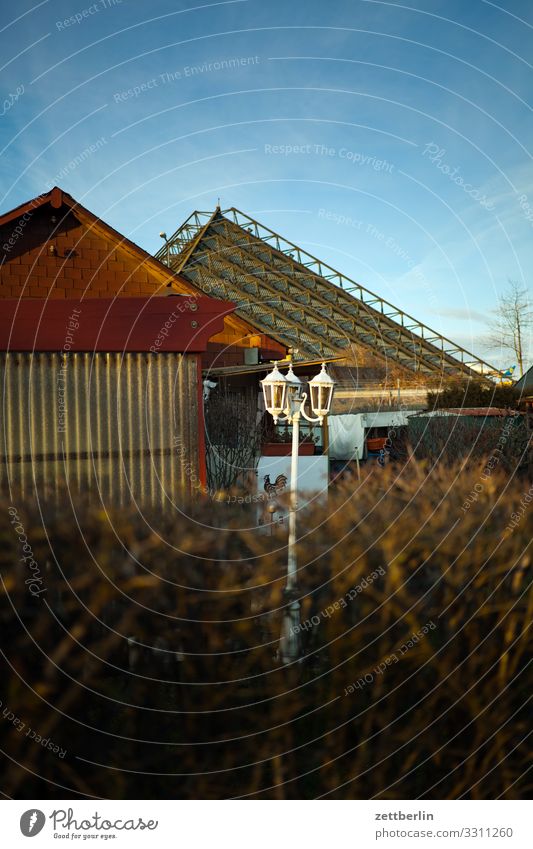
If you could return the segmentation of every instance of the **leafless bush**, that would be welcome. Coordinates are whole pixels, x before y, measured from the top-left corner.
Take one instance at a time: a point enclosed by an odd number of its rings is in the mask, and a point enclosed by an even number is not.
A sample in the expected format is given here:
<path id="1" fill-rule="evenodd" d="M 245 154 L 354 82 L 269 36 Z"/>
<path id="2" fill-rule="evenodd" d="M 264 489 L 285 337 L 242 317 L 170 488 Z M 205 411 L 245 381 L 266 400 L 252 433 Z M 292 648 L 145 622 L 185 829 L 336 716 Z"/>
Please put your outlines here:
<path id="1" fill-rule="evenodd" d="M 206 432 L 206 459 L 208 478 L 208 484 L 211 489 L 229 489 L 240 479 L 244 479 L 250 471 L 255 469 L 260 441 L 260 433 L 258 426 L 257 398 L 255 392 L 244 392 L 230 391 L 222 387 L 218 387 L 210 393 L 205 410 Z"/>

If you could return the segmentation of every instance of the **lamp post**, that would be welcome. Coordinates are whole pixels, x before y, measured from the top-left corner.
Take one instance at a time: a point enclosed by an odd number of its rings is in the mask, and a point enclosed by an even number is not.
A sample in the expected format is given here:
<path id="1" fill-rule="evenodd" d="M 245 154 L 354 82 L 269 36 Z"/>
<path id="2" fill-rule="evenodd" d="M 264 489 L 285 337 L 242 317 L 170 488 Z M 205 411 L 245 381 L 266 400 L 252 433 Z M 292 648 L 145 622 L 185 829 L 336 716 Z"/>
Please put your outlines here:
<path id="1" fill-rule="evenodd" d="M 322 424 L 325 417 L 329 414 L 334 388 L 334 381 L 327 372 L 323 362 L 321 371 L 309 383 L 310 403 L 314 417 L 305 412 L 307 394 L 302 392 L 302 382 L 294 373 L 290 364 L 287 375 L 283 375 L 276 365 L 267 377 L 261 381 L 263 389 L 266 410 L 274 417 L 274 422 L 285 421 L 292 425 L 292 443 L 290 485 L 287 579 L 285 591 L 288 601 L 288 605 L 284 614 L 280 639 L 280 655 L 283 663 L 287 664 L 297 660 L 299 653 L 298 627 L 300 623 L 300 603 L 296 595 L 297 577 L 297 556 L 296 545 L 297 539 L 296 520 L 298 505 L 298 458 L 300 421 L 302 416 L 309 422 Z"/>
<path id="2" fill-rule="evenodd" d="M 166 260 L 166 264 L 170 269 L 170 245 L 166 232 L 162 231 L 159 235 L 164 240 L 166 244 L 167 256 Z"/>

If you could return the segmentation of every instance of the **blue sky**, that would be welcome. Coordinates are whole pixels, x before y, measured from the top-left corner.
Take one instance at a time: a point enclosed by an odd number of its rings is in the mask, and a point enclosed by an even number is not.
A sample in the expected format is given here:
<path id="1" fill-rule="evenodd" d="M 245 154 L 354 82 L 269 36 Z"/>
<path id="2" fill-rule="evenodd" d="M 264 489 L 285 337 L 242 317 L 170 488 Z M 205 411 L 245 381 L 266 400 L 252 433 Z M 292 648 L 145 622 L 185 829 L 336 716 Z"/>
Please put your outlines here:
<path id="1" fill-rule="evenodd" d="M 100 216 L 148 250 L 158 250 L 160 230 L 170 233 L 195 209 L 236 206 L 478 354 L 486 354 L 484 321 L 511 277 L 531 290 L 533 250 L 532 83 L 533 6 L 526 0 L 413 0 L 412 5 L 374 0 L 343 0 L 339 2 L 239 0 L 215 3 L 119 0 L 47 0 L 33 4 L 22 1 L 5 16 L 0 33 L 2 76 L 0 209 L 6 210 L 57 183 Z M 503 366 L 512 363 L 512 356 L 495 352 L 488 358 Z"/>

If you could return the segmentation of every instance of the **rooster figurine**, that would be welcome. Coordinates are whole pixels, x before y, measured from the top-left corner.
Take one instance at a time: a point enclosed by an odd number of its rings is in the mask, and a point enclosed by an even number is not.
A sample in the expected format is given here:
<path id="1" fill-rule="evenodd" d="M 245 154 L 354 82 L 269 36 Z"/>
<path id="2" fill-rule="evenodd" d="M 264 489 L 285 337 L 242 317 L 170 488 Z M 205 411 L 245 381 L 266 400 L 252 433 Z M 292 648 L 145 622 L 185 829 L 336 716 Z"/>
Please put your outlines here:
<path id="1" fill-rule="evenodd" d="M 270 475 L 264 475 L 264 490 L 267 494 L 269 498 L 274 496 L 285 488 L 287 483 L 287 477 L 283 474 L 279 474 L 276 478 L 273 484 L 270 479 Z"/>

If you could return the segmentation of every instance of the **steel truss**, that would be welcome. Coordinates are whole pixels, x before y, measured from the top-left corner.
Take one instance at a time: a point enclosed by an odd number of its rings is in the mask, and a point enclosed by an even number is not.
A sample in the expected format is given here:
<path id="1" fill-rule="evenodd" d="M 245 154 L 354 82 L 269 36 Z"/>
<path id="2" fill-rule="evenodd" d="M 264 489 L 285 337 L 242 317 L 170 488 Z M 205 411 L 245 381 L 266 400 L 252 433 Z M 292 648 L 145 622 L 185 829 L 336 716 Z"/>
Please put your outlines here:
<path id="1" fill-rule="evenodd" d="M 299 348 L 301 356 L 332 356 L 355 345 L 361 345 L 385 360 L 390 360 L 416 374 L 430 376 L 461 376 L 487 379 L 497 369 L 287 240 L 234 207 L 223 211 L 218 208 L 213 212 L 194 211 L 155 256 L 206 294 L 237 302 L 237 313 L 265 333 L 285 344 Z"/>

